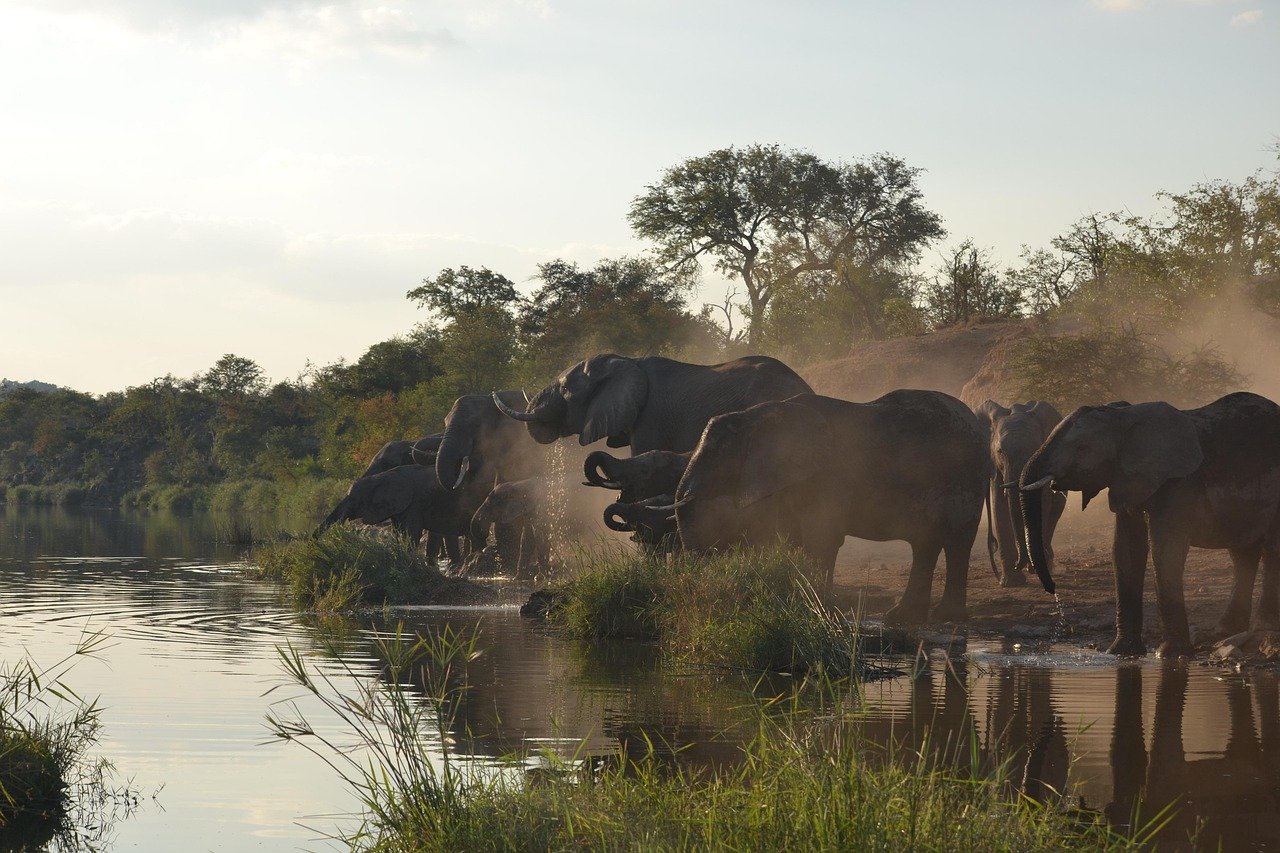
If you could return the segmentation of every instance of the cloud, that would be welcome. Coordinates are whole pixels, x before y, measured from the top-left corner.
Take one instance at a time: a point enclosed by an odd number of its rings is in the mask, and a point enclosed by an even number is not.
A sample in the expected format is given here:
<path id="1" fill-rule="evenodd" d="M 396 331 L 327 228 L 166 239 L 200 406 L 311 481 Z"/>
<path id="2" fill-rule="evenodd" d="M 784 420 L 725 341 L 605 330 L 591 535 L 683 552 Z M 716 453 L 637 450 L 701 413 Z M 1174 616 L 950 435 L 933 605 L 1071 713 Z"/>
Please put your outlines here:
<path id="1" fill-rule="evenodd" d="M 1242 12 L 1230 18 L 1230 26 L 1248 26 L 1259 22 L 1264 16 L 1263 10 L 1259 9 L 1255 9 Z"/>

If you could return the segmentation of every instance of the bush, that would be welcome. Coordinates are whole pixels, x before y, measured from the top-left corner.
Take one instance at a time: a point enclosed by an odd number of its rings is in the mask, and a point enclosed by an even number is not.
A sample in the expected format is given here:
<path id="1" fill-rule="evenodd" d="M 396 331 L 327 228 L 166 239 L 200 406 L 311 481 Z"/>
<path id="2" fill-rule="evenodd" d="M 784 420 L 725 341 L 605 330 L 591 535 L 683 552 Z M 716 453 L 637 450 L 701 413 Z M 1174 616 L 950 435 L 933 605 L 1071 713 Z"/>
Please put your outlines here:
<path id="1" fill-rule="evenodd" d="M 808 579 L 809 564 L 798 551 L 762 551 L 747 549 L 711 557 L 676 554 L 669 558 L 618 551 L 599 552 L 581 557 L 578 577 L 560 589 L 549 619 L 582 639 L 635 638 L 657 641 L 664 652 L 683 661 L 755 671 L 822 672 L 836 677 L 869 671 L 860 659 L 856 629 L 844 616 L 823 606 Z"/>
<path id="2" fill-rule="evenodd" d="M 287 539 L 256 547 L 250 555 L 264 576 L 285 581 L 295 602 L 322 612 L 340 612 L 364 604 L 428 603 L 446 598 L 475 600 L 486 596 L 487 590 L 460 579 L 445 578 L 416 545 L 397 533 L 342 524 L 328 528 L 319 536 Z"/>
<path id="3" fill-rule="evenodd" d="M 80 484 L 70 483 L 61 483 L 52 485 L 40 485 L 26 484 L 9 487 L 0 494 L 0 500 L 16 505 L 31 506 L 56 506 L 71 507 L 83 505 L 89 496 L 89 490 Z"/>
<path id="4" fill-rule="evenodd" d="M 1065 413 L 1081 405 L 1099 404 L 1122 399 L 1132 402 L 1163 400 L 1183 408 L 1202 405 L 1238 387 L 1244 378 L 1213 349 L 1200 349 L 1177 359 L 1132 327 L 1105 327 L 1073 336 L 1032 336 L 1010 358 L 1009 368 L 1016 399 L 1049 399 Z"/>

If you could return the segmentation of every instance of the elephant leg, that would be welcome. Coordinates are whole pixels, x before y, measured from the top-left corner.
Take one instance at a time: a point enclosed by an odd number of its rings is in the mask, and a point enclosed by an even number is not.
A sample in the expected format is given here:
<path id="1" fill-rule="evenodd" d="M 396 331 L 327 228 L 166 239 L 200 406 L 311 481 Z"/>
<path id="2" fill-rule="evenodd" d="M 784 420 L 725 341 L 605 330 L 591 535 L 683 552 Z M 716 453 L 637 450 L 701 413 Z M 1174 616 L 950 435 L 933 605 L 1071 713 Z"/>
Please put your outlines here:
<path id="1" fill-rule="evenodd" d="M 933 540 L 911 542 L 912 552 L 912 563 L 906 589 L 899 603 L 888 611 L 885 616 L 885 623 L 892 625 L 909 625 L 922 623 L 927 617 L 933 575 L 942 546 Z"/>
<path id="2" fill-rule="evenodd" d="M 992 479 L 989 498 L 993 512 L 995 530 L 1002 570 L 1000 584 L 1003 588 L 1025 585 L 1027 581 L 1023 572 L 1025 549 L 1022 534 L 1021 514 L 1019 509 L 1013 507 L 1009 490 L 1000 488 L 996 481 Z"/>
<path id="3" fill-rule="evenodd" d="M 1116 637 L 1107 652 L 1118 655 L 1143 655 L 1147 652 L 1142 639 L 1142 601 L 1148 551 L 1148 533 L 1146 520 L 1140 513 L 1118 512 L 1115 517 L 1113 548 L 1116 590 Z"/>
<path id="4" fill-rule="evenodd" d="M 1269 630 L 1280 630 L 1280 539 L 1266 543 L 1261 555 L 1263 578 L 1257 614 L 1257 622 L 1260 627 Z"/>
<path id="5" fill-rule="evenodd" d="M 1152 553 L 1156 581 L 1157 601 L 1165 638 L 1156 652 L 1162 657 L 1188 656 L 1193 653 L 1184 595 L 1184 577 L 1185 563 L 1190 545 L 1190 536 L 1185 525 L 1162 518 L 1153 521 L 1151 533 Z"/>
<path id="6" fill-rule="evenodd" d="M 967 620 L 967 583 L 972 542 L 967 546 L 954 541 L 947 543 L 944 548 L 946 575 L 943 593 L 938 605 L 933 609 L 932 616 L 933 621 L 962 622 Z"/>
<path id="7" fill-rule="evenodd" d="M 426 556 L 428 563 L 434 566 L 438 564 L 438 559 L 441 548 L 441 537 L 438 533 L 429 531 L 427 534 L 426 551 Z"/>
<path id="8" fill-rule="evenodd" d="M 1247 630 L 1252 609 L 1252 600 L 1261 548 L 1259 544 L 1242 548 L 1228 549 L 1234 571 L 1233 587 L 1226 610 L 1219 623 L 1216 630 L 1221 636 L 1227 636 Z"/>
<path id="9" fill-rule="evenodd" d="M 443 541 L 446 554 L 450 563 L 450 570 L 455 573 L 460 566 L 462 561 L 460 542 L 460 538 L 455 536 L 444 536 Z"/>

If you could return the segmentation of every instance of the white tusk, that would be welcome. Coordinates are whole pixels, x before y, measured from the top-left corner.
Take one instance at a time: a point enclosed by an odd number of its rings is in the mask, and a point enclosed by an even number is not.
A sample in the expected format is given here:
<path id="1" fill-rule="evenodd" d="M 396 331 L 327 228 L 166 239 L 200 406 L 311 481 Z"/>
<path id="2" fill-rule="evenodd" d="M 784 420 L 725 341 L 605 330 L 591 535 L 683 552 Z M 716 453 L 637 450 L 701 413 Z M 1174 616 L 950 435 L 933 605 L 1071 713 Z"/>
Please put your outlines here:
<path id="1" fill-rule="evenodd" d="M 1054 479 L 1054 475 L 1050 474 L 1031 484 L 1022 487 L 1021 490 L 1027 492 L 1039 490 L 1044 488 L 1052 483 Z"/>
<path id="2" fill-rule="evenodd" d="M 462 461 L 458 477 L 452 488 L 456 489 L 460 487 L 470 468 L 470 456 L 465 456 Z"/>
<path id="3" fill-rule="evenodd" d="M 662 506 L 656 506 L 650 507 L 655 511 L 670 511 L 681 507 L 692 501 L 695 495 L 687 494 L 685 497 L 670 505 Z"/>

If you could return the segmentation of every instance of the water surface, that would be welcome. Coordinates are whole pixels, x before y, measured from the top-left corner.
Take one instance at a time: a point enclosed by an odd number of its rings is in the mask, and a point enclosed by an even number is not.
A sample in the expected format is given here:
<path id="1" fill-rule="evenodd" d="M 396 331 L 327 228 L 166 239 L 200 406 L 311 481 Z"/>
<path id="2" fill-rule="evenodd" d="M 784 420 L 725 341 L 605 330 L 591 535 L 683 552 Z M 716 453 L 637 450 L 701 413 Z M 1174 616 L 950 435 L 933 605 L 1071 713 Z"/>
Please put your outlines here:
<path id="1" fill-rule="evenodd" d="M 342 681 L 346 668 L 373 679 L 381 670 L 366 628 L 343 637 L 336 660 L 322 650 L 331 637 L 308 616 L 293 612 L 275 586 L 248 576 L 235 548 L 217 544 L 217 526 L 211 518 L 0 507 L 0 657 L 10 663 L 24 654 L 48 663 L 68 652 L 85 631 L 103 631 L 110 639 L 99 659 L 79 662 L 69 680 L 83 694 L 102 697 L 104 728 L 98 750 L 144 795 L 141 808 L 109 829 L 108 848 L 152 851 L 328 849 L 320 834 L 349 823 L 355 799 L 319 761 L 295 746 L 270 742 L 264 715 L 297 691 L 284 685 L 276 649 L 286 642 L 305 651 L 312 665 Z M 869 738 L 962 764 L 1010 762 L 1016 787 L 1037 799 L 1071 791 L 1078 805 L 1124 828 L 1144 799 L 1147 813 L 1170 801 L 1180 810 L 1165 839 L 1175 841 L 1200 824 L 1202 847 L 1220 838 L 1227 849 L 1280 849 L 1280 707 L 1276 675 L 1226 676 L 1217 670 L 1153 661 L 1120 665 L 1106 656 L 1067 647 L 1026 649 L 997 641 L 970 642 L 968 654 L 948 660 L 937 656 L 922 674 L 866 686 L 862 728 Z M 481 627 L 485 651 L 469 672 L 471 690 L 459 711 L 455 748 L 482 759 L 551 749 L 568 756 L 643 752 L 652 741 L 668 749 L 671 761 L 719 764 L 737 761 L 736 725 L 751 694 L 748 685 L 702 671 L 670 672 L 642 644 L 594 652 L 522 621 L 514 609 L 409 610 L 401 615 L 414 630 Z M 301 710 L 319 721 L 318 709 L 302 701 Z"/>

